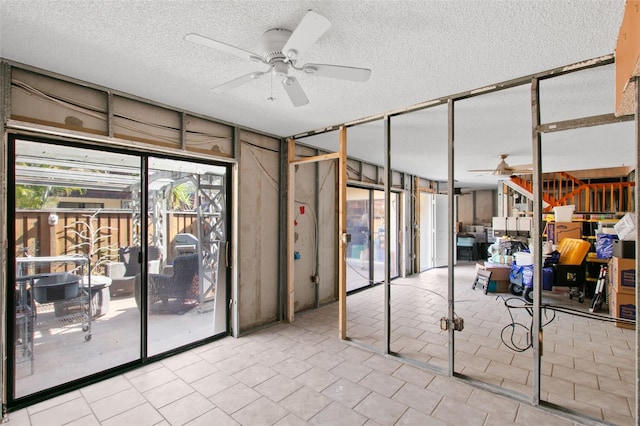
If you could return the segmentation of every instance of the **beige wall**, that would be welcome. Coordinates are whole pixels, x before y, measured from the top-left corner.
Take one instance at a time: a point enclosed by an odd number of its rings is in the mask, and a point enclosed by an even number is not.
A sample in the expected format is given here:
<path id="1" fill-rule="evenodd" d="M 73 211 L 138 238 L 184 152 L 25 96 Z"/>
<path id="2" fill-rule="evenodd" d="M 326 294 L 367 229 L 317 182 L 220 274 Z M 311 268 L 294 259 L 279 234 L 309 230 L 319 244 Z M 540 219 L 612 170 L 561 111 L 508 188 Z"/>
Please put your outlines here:
<path id="1" fill-rule="evenodd" d="M 238 299 L 240 330 L 245 330 L 277 319 L 278 296 L 279 234 L 279 195 L 277 187 L 279 180 L 279 140 L 247 132 L 240 132 L 239 178 L 238 201 L 239 211 L 238 236 Z"/>
<path id="2" fill-rule="evenodd" d="M 457 196 L 457 221 L 466 225 L 491 223 L 492 217 L 496 215 L 497 207 L 497 190 L 482 190 L 464 194 Z"/>

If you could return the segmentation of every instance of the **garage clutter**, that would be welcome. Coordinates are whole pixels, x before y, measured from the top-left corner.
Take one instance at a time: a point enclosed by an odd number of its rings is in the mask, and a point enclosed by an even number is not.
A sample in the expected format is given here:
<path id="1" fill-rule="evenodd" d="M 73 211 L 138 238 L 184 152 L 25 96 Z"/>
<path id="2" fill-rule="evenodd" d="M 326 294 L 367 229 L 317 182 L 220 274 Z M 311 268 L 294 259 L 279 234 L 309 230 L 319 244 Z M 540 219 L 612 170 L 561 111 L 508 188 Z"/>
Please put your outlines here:
<path id="1" fill-rule="evenodd" d="M 603 280 L 602 299 L 606 296 L 607 303 L 603 307 L 608 307 L 611 316 L 621 320 L 616 323 L 617 327 L 633 328 L 636 315 L 635 298 L 636 285 L 635 262 L 635 231 L 636 213 L 628 213 L 612 226 L 599 226 L 593 238 L 582 238 L 582 222 L 547 222 L 544 233 L 546 239 L 543 243 L 542 291 L 550 291 L 557 287 L 567 287 L 569 298 L 576 298 L 582 304 L 587 296 L 596 299 L 599 280 Z M 528 302 L 533 302 L 534 268 L 534 257 L 530 250 L 527 237 L 520 235 L 501 235 L 488 247 L 486 260 L 477 262 L 475 269 L 490 272 L 487 291 L 493 293 L 510 293 L 525 298 Z M 603 276 L 602 270 L 607 271 Z"/>

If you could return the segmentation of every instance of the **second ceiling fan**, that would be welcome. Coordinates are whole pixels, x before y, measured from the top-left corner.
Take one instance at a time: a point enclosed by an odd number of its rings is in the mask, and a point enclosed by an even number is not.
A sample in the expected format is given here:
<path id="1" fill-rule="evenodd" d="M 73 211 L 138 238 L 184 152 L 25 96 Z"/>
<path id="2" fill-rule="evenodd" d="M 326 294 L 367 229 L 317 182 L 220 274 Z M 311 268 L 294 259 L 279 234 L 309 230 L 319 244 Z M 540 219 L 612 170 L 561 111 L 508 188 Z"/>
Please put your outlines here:
<path id="1" fill-rule="evenodd" d="M 296 65 L 299 57 L 310 47 L 328 30 L 331 25 L 327 18 L 315 12 L 310 10 L 305 15 L 293 32 L 286 29 L 277 28 L 266 31 L 261 38 L 266 52 L 264 56 L 194 33 L 187 34 L 183 39 L 193 43 L 206 46 L 257 62 L 265 64 L 269 67 L 266 71 L 255 71 L 214 87 L 215 92 L 221 93 L 231 90 L 249 82 L 269 74 L 280 80 L 287 94 L 294 106 L 298 107 L 310 103 L 297 78 L 289 74 L 291 70 L 300 71 L 309 75 L 334 78 L 359 82 L 364 82 L 368 80 L 371 73 L 370 69 L 336 65 L 309 63 L 300 66 Z"/>
<path id="2" fill-rule="evenodd" d="M 511 166 L 505 161 L 509 154 L 499 154 L 500 161 L 495 169 L 485 169 L 467 170 L 470 172 L 478 172 L 489 173 L 495 176 L 506 176 L 528 174 L 532 174 L 531 164 L 521 165 L 515 166 Z"/>

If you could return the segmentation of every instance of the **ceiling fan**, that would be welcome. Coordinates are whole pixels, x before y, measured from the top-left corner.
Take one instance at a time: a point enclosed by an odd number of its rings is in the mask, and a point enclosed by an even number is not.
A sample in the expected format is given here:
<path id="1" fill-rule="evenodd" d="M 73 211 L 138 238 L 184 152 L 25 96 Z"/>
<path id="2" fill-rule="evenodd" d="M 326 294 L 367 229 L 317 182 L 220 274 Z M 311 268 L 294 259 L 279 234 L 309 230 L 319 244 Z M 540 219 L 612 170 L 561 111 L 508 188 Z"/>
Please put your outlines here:
<path id="1" fill-rule="evenodd" d="M 307 63 L 300 66 L 296 65 L 299 57 L 310 47 L 328 30 L 331 25 L 327 18 L 313 11 L 309 10 L 305 15 L 293 32 L 286 29 L 277 28 L 266 31 L 262 36 L 262 41 L 266 54 L 264 56 L 215 40 L 193 33 L 188 34 L 183 38 L 187 41 L 219 50 L 269 66 L 269 70 L 252 72 L 217 86 L 213 90 L 219 94 L 233 89 L 269 74 L 280 80 L 293 105 L 297 107 L 307 104 L 309 101 L 297 78 L 289 74 L 291 70 L 300 71 L 309 75 L 334 78 L 359 82 L 367 81 L 371 73 L 370 69 L 324 64 Z"/>
<path id="2" fill-rule="evenodd" d="M 529 164 L 515 166 L 511 166 L 505 161 L 509 154 L 499 154 L 500 161 L 495 169 L 468 170 L 470 172 L 479 172 L 490 173 L 495 176 L 507 176 L 523 174 L 531 174 L 532 172 L 531 165 Z"/>

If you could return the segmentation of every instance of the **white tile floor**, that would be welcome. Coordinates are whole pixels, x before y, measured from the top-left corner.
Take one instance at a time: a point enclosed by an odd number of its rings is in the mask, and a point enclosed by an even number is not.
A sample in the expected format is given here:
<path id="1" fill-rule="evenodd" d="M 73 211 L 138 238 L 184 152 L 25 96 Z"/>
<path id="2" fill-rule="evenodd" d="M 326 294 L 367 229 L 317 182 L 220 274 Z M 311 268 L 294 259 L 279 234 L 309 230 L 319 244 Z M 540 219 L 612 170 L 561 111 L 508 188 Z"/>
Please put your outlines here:
<path id="1" fill-rule="evenodd" d="M 520 424 L 570 425 L 579 423 L 476 387 L 460 380 L 443 376 L 395 358 L 376 353 L 337 339 L 337 303 L 300 313 L 293 324 L 278 324 L 237 339 L 228 337 L 145 367 L 8 414 L 11 425 L 286 425 L 309 424 L 344 425 L 485 425 Z M 611 324 L 564 315 L 545 328 L 545 354 L 543 358 L 543 398 L 611 424 L 634 424 L 634 373 L 631 356 L 634 352 L 634 331 L 620 329 Z M 530 394 L 531 378 L 531 350 L 518 355 L 501 344 L 499 333 L 509 320 L 504 303 L 493 295 L 470 289 L 473 265 L 456 268 L 459 302 L 455 311 L 465 320 L 465 330 L 456 335 L 456 371 L 509 390 Z M 446 365 L 447 339 L 439 330 L 439 319 L 447 305 L 442 297 L 446 282 L 446 269 L 432 271 L 411 279 L 394 281 L 392 289 L 392 349 L 412 358 L 438 366 Z M 349 336 L 375 346 L 381 343 L 381 286 L 348 297 Z M 562 293 L 551 296 L 562 301 Z"/>

